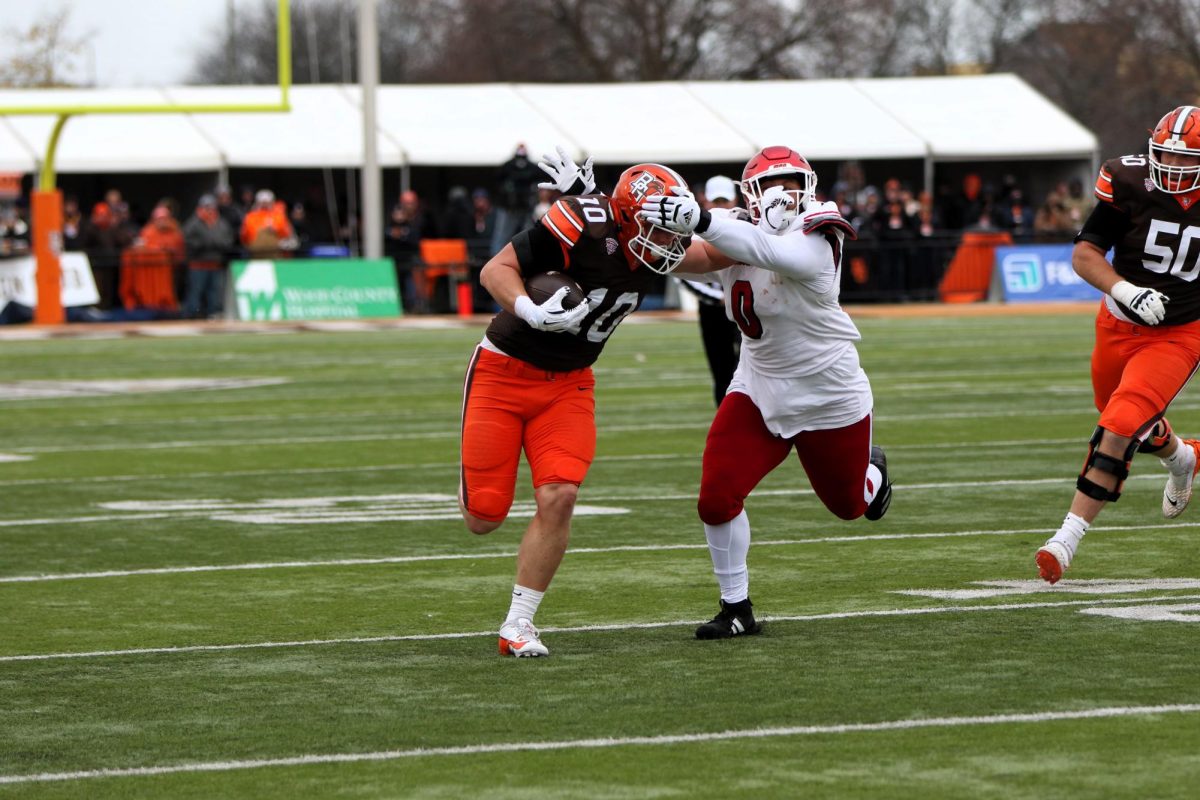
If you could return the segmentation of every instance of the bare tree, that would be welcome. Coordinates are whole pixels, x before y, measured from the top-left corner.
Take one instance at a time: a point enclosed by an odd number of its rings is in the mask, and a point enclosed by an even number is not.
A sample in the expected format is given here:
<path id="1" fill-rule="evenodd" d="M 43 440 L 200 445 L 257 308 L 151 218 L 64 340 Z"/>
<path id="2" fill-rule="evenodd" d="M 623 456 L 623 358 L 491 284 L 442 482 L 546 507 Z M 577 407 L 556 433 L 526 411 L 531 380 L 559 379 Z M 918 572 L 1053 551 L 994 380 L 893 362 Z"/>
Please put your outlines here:
<path id="1" fill-rule="evenodd" d="M 87 34 L 76 36 L 69 33 L 70 13 L 65 7 L 44 14 L 26 30 L 10 31 L 4 37 L 9 55 L 0 62 L 0 86 L 31 88 L 63 87 L 76 84 L 66 76 L 75 73 L 78 60 L 86 48 L 88 38 Z"/>

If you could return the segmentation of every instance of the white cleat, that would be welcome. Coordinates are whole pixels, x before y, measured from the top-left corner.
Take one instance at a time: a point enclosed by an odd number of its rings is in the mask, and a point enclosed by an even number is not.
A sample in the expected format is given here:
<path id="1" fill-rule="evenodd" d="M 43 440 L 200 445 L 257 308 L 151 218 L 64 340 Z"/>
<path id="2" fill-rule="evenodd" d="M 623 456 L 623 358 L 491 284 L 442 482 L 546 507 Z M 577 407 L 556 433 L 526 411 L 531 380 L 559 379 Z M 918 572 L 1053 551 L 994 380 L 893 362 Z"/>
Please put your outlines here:
<path id="1" fill-rule="evenodd" d="M 1037 551 L 1036 560 L 1040 577 L 1052 585 L 1058 582 L 1070 564 L 1073 554 L 1062 542 L 1051 539 Z"/>
<path id="2" fill-rule="evenodd" d="M 1184 486 L 1175 486 L 1176 476 L 1169 475 L 1163 492 L 1162 508 L 1163 516 L 1168 519 L 1173 519 L 1181 515 L 1188 505 L 1192 494 L 1193 482 L 1197 472 L 1200 468 L 1200 458 L 1197 458 L 1195 466 L 1191 472 L 1186 476 Z M 1183 440 L 1182 446 L 1188 446 L 1196 450 L 1200 443 L 1195 440 Z"/>
<path id="3" fill-rule="evenodd" d="M 526 657 L 544 657 L 549 655 L 549 650 L 540 640 L 540 633 L 530 620 L 521 618 L 514 621 L 505 623 L 500 627 L 498 644 L 500 654 L 505 656 Z"/>

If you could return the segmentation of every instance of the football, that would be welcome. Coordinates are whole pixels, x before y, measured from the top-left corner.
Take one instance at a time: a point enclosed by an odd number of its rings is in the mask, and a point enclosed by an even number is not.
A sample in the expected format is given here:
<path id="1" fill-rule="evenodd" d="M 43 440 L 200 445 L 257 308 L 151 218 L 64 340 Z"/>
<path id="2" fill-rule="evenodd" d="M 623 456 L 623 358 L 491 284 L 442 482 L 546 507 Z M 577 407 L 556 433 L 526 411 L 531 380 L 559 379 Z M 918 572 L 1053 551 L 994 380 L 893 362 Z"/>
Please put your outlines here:
<path id="1" fill-rule="evenodd" d="M 534 275 L 525 281 L 525 288 L 531 300 L 540 305 L 556 293 L 560 289 L 565 287 L 569 290 L 563 300 L 562 304 L 565 309 L 572 309 L 585 299 L 581 288 L 574 280 L 564 273 L 556 271 L 550 271 Z"/>

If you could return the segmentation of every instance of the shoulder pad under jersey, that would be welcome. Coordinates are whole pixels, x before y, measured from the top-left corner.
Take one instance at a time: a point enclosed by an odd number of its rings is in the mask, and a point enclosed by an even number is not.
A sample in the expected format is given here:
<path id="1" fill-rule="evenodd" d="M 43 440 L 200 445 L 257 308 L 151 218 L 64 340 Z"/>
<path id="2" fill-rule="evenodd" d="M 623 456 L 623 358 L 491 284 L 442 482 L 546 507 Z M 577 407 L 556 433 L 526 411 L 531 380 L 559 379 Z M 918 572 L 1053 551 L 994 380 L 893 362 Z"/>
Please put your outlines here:
<path id="1" fill-rule="evenodd" d="M 558 199 L 541 219 L 541 223 L 549 230 L 568 248 L 573 247 L 581 238 L 602 239 L 613 234 L 615 227 L 610 208 L 609 198 L 601 194 L 565 196 Z"/>

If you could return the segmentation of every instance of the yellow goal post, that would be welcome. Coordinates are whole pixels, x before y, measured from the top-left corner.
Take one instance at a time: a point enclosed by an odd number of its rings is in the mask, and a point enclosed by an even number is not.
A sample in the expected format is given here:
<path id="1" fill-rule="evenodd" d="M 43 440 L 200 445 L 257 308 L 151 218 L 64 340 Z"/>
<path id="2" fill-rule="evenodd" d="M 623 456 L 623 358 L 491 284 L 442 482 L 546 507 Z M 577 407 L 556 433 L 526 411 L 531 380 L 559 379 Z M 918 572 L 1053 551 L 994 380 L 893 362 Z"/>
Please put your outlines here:
<path id="1" fill-rule="evenodd" d="M 59 140 L 67 120 L 73 116 L 97 114 L 238 113 L 290 112 L 289 92 L 292 76 L 290 10 L 290 0 L 277 0 L 277 76 L 280 95 L 277 103 L 205 103 L 89 104 L 0 106 L 0 116 L 29 115 L 56 116 L 39 172 L 37 185 L 31 197 L 31 217 L 33 232 L 33 248 L 37 266 L 36 281 L 38 300 L 34 321 L 40 324 L 57 324 L 66 320 L 60 294 L 61 268 L 59 257 L 61 250 L 63 217 L 61 192 L 56 189 L 55 157 Z"/>

